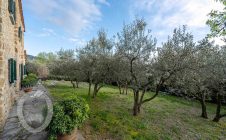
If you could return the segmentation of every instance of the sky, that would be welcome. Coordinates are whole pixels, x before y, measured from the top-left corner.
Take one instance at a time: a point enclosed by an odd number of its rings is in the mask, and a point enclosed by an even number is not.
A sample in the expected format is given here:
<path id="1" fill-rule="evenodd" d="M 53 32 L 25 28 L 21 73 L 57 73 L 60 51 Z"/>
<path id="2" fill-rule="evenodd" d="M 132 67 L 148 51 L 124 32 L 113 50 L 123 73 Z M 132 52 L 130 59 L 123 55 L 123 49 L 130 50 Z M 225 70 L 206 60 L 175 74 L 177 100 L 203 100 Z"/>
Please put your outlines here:
<path id="1" fill-rule="evenodd" d="M 195 41 L 201 40 L 203 38 L 210 32 L 209 27 L 205 24 L 208 17 L 208 13 L 213 9 L 223 9 L 223 5 L 213 0 L 23 0 L 23 9 L 25 21 L 25 26 L 26 30 L 25 35 L 25 48 L 30 55 L 36 55 L 41 52 L 55 52 L 60 50 L 61 48 L 66 49 L 75 49 L 83 47 L 89 40 L 96 36 L 99 29 L 103 28 L 107 31 L 109 38 L 116 34 L 122 30 L 123 24 L 127 24 L 133 21 L 136 17 L 145 19 L 152 34 L 157 40 L 159 46 L 166 41 L 169 35 L 172 35 L 173 29 L 180 27 L 183 25 L 187 25 L 188 29 L 194 36 Z M 216 44 L 222 44 L 221 39 L 216 39 Z"/>

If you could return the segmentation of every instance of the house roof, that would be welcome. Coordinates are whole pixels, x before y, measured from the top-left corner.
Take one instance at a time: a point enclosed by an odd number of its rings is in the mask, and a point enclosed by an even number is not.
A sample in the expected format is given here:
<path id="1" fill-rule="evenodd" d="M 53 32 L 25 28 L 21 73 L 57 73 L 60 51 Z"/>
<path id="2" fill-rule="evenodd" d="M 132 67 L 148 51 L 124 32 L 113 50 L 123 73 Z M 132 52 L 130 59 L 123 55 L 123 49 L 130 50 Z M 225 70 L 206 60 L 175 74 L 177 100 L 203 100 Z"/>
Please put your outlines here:
<path id="1" fill-rule="evenodd" d="M 19 0 L 19 9 L 21 17 L 22 23 L 24 27 L 24 33 L 25 31 L 25 26 L 23 13 L 22 0 Z"/>

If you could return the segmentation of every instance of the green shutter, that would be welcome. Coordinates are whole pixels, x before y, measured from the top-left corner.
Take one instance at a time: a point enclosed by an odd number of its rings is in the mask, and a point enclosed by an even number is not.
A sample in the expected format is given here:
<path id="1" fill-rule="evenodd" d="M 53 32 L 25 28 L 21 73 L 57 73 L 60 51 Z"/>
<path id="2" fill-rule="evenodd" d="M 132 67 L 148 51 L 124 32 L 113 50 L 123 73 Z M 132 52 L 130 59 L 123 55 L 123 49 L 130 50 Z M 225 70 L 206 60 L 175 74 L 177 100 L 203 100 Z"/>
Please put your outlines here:
<path id="1" fill-rule="evenodd" d="M 18 29 L 18 37 L 21 38 L 21 25 Z"/>
<path id="2" fill-rule="evenodd" d="M 21 25 L 18 30 L 18 36 L 21 42 L 22 39 L 22 30 Z"/>
<path id="3" fill-rule="evenodd" d="M 8 62 L 8 77 L 9 83 L 12 83 L 11 78 L 11 59 L 9 59 Z"/>
<path id="4" fill-rule="evenodd" d="M 14 0 L 9 0 L 8 6 L 9 12 L 9 13 L 13 13 L 14 11 Z"/>
<path id="5" fill-rule="evenodd" d="M 16 4 L 14 0 L 13 4 L 13 8 L 14 6 L 13 10 L 14 20 L 16 24 Z"/>
<path id="6" fill-rule="evenodd" d="M 9 0 L 8 7 L 9 13 L 11 14 L 10 17 L 12 24 L 15 24 L 16 22 L 16 4 L 15 0 Z"/>
<path id="7" fill-rule="evenodd" d="M 11 83 L 14 83 L 14 70 L 13 59 L 10 59 L 10 79 Z"/>
<path id="8" fill-rule="evenodd" d="M 14 80 L 17 80 L 17 67 L 16 60 L 12 61 L 14 62 L 13 66 L 14 64 Z"/>
<path id="9" fill-rule="evenodd" d="M 21 75 L 21 64 L 19 64 L 19 72 L 20 80 L 22 78 Z"/>
<path id="10" fill-rule="evenodd" d="M 24 75 L 27 75 L 27 72 L 26 65 L 24 65 Z"/>
<path id="11" fill-rule="evenodd" d="M 23 79 L 23 72 L 24 74 L 23 69 L 23 64 L 20 64 L 20 70 L 21 82 Z"/>
<path id="12" fill-rule="evenodd" d="M 16 65 L 17 67 L 16 60 L 13 60 L 12 58 L 8 60 L 8 68 L 9 66 L 8 70 L 9 74 L 8 72 L 9 77 L 9 81 L 10 83 L 14 83 L 15 80 L 17 80 L 17 72 Z"/>

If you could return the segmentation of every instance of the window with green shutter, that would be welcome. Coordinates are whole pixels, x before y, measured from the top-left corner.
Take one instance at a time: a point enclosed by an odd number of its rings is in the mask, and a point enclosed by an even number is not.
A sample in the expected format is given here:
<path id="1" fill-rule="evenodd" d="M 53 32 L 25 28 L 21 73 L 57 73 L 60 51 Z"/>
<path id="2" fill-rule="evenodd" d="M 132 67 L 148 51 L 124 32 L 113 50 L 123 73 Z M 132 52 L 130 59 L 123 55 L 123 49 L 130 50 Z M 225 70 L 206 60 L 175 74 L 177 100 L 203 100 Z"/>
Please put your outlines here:
<path id="1" fill-rule="evenodd" d="M 16 65 L 17 67 L 16 60 L 13 60 L 13 64 L 14 68 L 13 70 L 14 76 L 14 80 L 17 80 L 17 69 Z"/>
<path id="2" fill-rule="evenodd" d="M 24 75 L 27 75 L 27 72 L 26 65 L 24 65 Z"/>
<path id="3" fill-rule="evenodd" d="M 9 13 L 13 13 L 14 11 L 14 0 L 9 0 L 8 3 L 9 1 L 8 6 Z"/>
<path id="4" fill-rule="evenodd" d="M 8 3 L 8 9 L 10 14 L 10 18 L 13 25 L 14 24 L 16 23 L 16 5 L 15 0 L 9 0 Z"/>
<path id="5" fill-rule="evenodd" d="M 8 75 L 9 83 L 14 83 L 14 60 L 12 58 L 8 60 Z"/>
<path id="6" fill-rule="evenodd" d="M 18 36 L 21 42 L 22 38 L 22 30 L 21 25 L 18 29 Z"/>
<path id="7" fill-rule="evenodd" d="M 14 20 L 16 24 L 16 4 L 15 0 L 13 4 L 14 8 L 13 10 Z"/>
<path id="8" fill-rule="evenodd" d="M 11 59 L 9 59 L 8 62 L 8 77 L 9 83 L 12 83 L 12 80 L 11 75 L 12 77 L 11 71 L 12 67 L 11 66 Z"/>
<path id="9" fill-rule="evenodd" d="M 15 82 L 16 79 L 17 81 L 17 70 L 16 65 L 17 67 L 16 61 L 17 60 L 15 60 L 11 58 L 11 59 L 8 60 L 8 76 L 9 82 L 10 84 Z"/>
<path id="10" fill-rule="evenodd" d="M 23 64 L 20 64 L 20 73 L 21 80 L 22 82 L 24 73 L 23 70 L 24 72 L 23 68 Z"/>
<path id="11" fill-rule="evenodd" d="M 14 61 L 15 60 L 11 59 L 11 80 L 13 84 L 14 82 Z"/>

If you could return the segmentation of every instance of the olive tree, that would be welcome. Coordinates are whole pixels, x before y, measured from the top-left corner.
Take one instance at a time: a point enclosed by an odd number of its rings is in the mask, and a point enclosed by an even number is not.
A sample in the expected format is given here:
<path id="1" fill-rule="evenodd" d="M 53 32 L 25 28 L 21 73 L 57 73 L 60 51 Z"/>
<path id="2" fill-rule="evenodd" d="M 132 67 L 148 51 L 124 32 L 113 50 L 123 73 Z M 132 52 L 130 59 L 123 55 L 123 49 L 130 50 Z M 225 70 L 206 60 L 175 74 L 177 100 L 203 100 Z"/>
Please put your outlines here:
<path id="1" fill-rule="evenodd" d="M 44 64 L 39 64 L 37 69 L 38 77 L 42 79 L 47 79 L 48 75 L 49 75 L 49 71 L 48 67 Z"/>
<path id="2" fill-rule="evenodd" d="M 193 41 L 193 36 L 189 33 L 186 31 L 186 27 L 184 25 L 183 28 L 179 28 L 174 30 L 172 37 L 169 37 L 167 42 L 162 44 L 164 45 L 161 48 L 157 48 L 157 54 L 154 58 L 152 64 L 150 68 L 150 73 L 152 76 L 154 80 L 155 88 L 155 93 L 152 97 L 142 100 L 141 103 L 142 104 L 146 102 L 150 101 L 156 97 L 163 86 L 169 84 L 170 80 L 185 72 L 185 70 L 190 69 L 195 63 L 194 59 L 193 59 L 195 51 L 194 50 L 195 44 Z"/>
<path id="3" fill-rule="evenodd" d="M 34 73 L 34 74 L 38 75 L 38 64 L 33 62 L 33 61 L 28 60 L 27 62 L 26 60 L 26 72 L 30 73 Z"/>
<path id="4" fill-rule="evenodd" d="M 207 25 L 209 25 L 211 29 L 211 36 L 225 36 L 226 34 L 226 8 L 225 8 L 221 11 L 216 10 L 212 10 L 209 14 L 209 19 L 207 21 Z M 226 7 L 226 1 L 224 0 L 214 0 L 216 1 L 220 1 L 224 6 L 225 7 Z"/>
<path id="5" fill-rule="evenodd" d="M 50 71 L 51 75 L 54 75 L 62 77 L 65 80 L 69 80 L 74 88 L 78 87 L 78 82 L 83 80 L 81 79 L 83 78 L 80 71 L 81 71 L 78 60 L 77 62 L 75 58 L 74 50 L 65 50 L 61 49 L 58 53 L 57 51 L 57 59 L 51 63 L 49 67 L 50 67 Z M 75 80 L 76 84 L 74 82 Z"/>
<path id="6" fill-rule="evenodd" d="M 224 113 L 221 112 L 222 101 L 223 99 L 226 95 L 226 78 L 225 80 L 226 74 L 226 50 L 225 46 L 223 47 L 215 47 L 215 49 L 212 56 L 211 55 L 211 60 L 209 66 L 212 67 L 208 69 L 208 75 L 205 76 L 207 77 L 209 82 L 207 83 L 209 84 L 208 87 L 209 89 L 216 98 L 217 104 L 216 114 L 213 120 L 213 121 L 218 122 L 222 117 L 226 117 L 226 112 Z"/>
<path id="7" fill-rule="evenodd" d="M 117 49 L 117 53 L 121 55 L 128 63 L 129 67 L 130 79 L 130 87 L 132 88 L 134 96 L 133 115 L 138 115 L 139 111 L 140 113 L 140 108 L 142 104 L 143 100 L 142 101 L 144 94 L 145 94 L 150 82 L 152 82 L 149 75 L 148 76 L 148 71 L 147 66 L 148 68 L 149 59 L 151 59 L 151 55 L 154 49 L 156 44 L 156 40 L 152 38 L 152 37 L 149 32 L 148 34 L 146 28 L 147 25 L 145 21 L 141 19 L 136 19 L 133 23 L 128 25 L 124 25 L 123 29 L 121 33 L 118 33 L 118 41 L 116 47 Z M 142 93 L 140 93 L 140 90 L 142 90 Z"/>
<path id="8" fill-rule="evenodd" d="M 111 40 L 107 38 L 107 32 L 103 30 L 98 31 L 98 35 L 97 39 L 92 39 L 85 47 L 78 51 L 79 53 L 79 60 L 84 73 L 89 83 L 89 89 L 88 93 L 90 96 L 91 89 L 91 85 L 94 84 L 93 91 L 93 98 L 95 98 L 98 92 L 104 85 L 104 84 L 109 83 L 109 78 L 110 78 L 109 74 L 111 69 L 110 62 L 113 55 L 112 52 L 112 48 L 113 46 Z"/>
<path id="9" fill-rule="evenodd" d="M 85 47 L 79 50 L 78 51 L 78 56 L 80 64 L 80 66 L 82 70 L 82 72 L 85 76 L 85 82 L 86 80 L 89 84 L 89 86 L 88 95 L 91 96 L 91 91 L 92 81 L 94 70 L 94 66 L 96 65 L 97 61 L 97 57 L 98 49 L 96 45 L 96 41 L 97 40 L 93 39 L 89 41 Z"/>
<path id="10" fill-rule="evenodd" d="M 112 67 L 111 72 L 112 82 L 115 82 L 117 85 L 119 89 L 119 93 L 122 94 L 124 94 L 124 92 L 127 96 L 128 91 L 128 87 L 130 79 L 130 73 L 129 68 L 128 61 L 127 61 L 121 57 L 119 55 L 115 54 L 111 62 Z"/>
<path id="11" fill-rule="evenodd" d="M 93 97 L 95 98 L 100 89 L 106 84 L 109 84 L 111 80 L 110 81 L 111 75 L 110 76 L 111 64 L 111 60 L 113 56 L 113 52 L 112 51 L 113 45 L 110 39 L 107 38 L 107 34 L 106 31 L 101 29 L 98 33 L 98 36 L 96 41 L 98 49 L 97 56 L 97 62 L 95 66 L 94 67 L 93 79 L 92 79 L 94 84 L 93 93 Z"/>
<path id="12" fill-rule="evenodd" d="M 49 74 L 49 70 L 48 68 L 49 64 L 55 60 L 56 58 L 56 54 L 49 52 L 51 53 L 40 52 L 42 53 L 40 53 L 31 60 L 28 60 L 26 63 L 27 69 L 29 73 L 33 73 L 37 75 L 38 77 L 42 79 L 46 79 L 47 78 Z"/>
<path id="13" fill-rule="evenodd" d="M 210 79 L 209 86 L 211 91 L 212 89 L 213 95 L 214 96 L 216 96 L 217 104 L 216 116 L 215 117 L 213 120 L 213 121 L 218 122 L 220 119 L 221 118 L 226 116 L 226 112 L 225 114 L 221 114 L 221 104 L 222 99 L 226 96 L 226 79 L 225 81 L 226 73 L 226 67 L 225 63 L 226 61 L 225 54 L 226 56 L 225 46 L 221 48 L 217 48 L 219 49 L 215 51 L 215 54 L 212 60 L 212 67 L 213 68 L 209 69 L 210 75 L 208 75 L 209 81 Z M 218 37 L 225 37 L 226 33 L 226 8 L 224 8 L 222 11 L 212 10 L 208 17 L 210 17 L 207 22 L 211 29 L 211 36 Z M 219 1 L 225 6 L 226 6 L 226 1 L 224 0 L 217 0 L 215 1 Z"/>
<path id="14" fill-rule="evenodd" d="M 194 97 L 200 102 L 202 111 L 201 116 L 201 117 L 206 118 L 208 118 L 206 105 L 205 101 L 207 100 L 205 99 L 209 97 L 210 92 L 208 89 L 208 82 L 209 82 L 206 76 L 208 73 L 210 57 L 212 53 L 214 47 L 212 42 L 210 43 L 206 37 L 205 39 L 201 40 L 194 50 L 193 56 L 193 60 L 191 60 L 195 62 L 190 68 L 185 70 L 184 73 L 182 73 L 178 76 L 176 84 L 177 82 L 179 86 L 184 89 L 185 93 L 185 95 L 192 97 Z M 188 63 L 190 63 L 189 60 Z"/>

